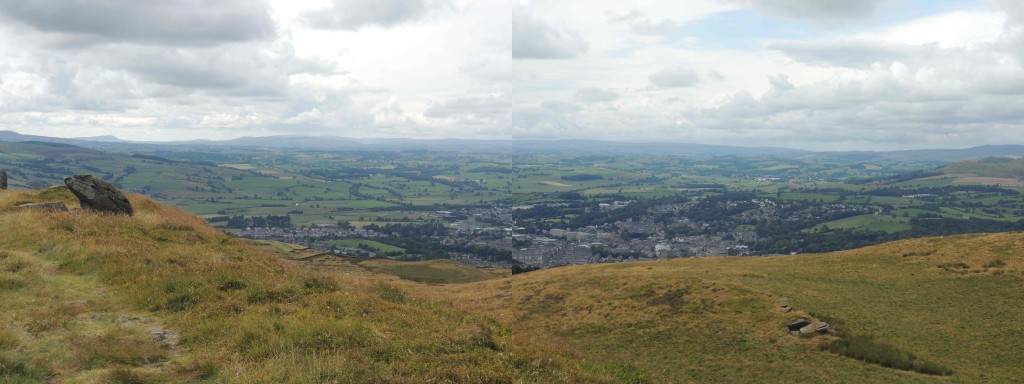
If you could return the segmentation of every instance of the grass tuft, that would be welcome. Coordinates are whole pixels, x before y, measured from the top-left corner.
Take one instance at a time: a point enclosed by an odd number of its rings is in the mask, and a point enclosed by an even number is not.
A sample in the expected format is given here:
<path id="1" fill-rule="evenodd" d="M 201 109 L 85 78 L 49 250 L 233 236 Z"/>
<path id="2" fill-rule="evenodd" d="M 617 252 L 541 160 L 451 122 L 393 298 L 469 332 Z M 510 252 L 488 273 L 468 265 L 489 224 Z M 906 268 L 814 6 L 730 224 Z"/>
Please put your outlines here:
<path id="1" fill-rule="evenodd" d="M 142 366 L 166 360 L 168 353 L 165 348 L 156 343 L 146 339 L 141 335 L 129 335 L 122 331 L 114 330 L 99 336 L 92 337 L 84 336 L 72 340 L 73 346 L 80 351 L 79 356 L 79 362 L 83 367 L 92 368 L 104 367 L 113 364 L 119 365 Z"/>
<path id="2" fill-rule="evenodd" d="M 378 282 L 373 285 L 372 291 L 380 298 L 391 303 L 401 304 L 406 302 L 406 295 L 401 289 L 387 283 L 382 282 Z"/>

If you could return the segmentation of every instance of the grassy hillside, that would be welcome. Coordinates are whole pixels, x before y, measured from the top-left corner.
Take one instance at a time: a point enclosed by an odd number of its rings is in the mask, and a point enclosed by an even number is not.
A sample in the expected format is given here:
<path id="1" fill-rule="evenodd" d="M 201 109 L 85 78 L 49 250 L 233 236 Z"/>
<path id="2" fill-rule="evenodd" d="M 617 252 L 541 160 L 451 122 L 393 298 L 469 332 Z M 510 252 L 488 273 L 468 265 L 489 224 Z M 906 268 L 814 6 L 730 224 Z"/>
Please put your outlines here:
<path id="1" fill-rule="evenodd" d="M 564 267 L 505 277 L 502 271 L 475 270 L 447 262 L 408 263 L 342 258 L 312 253 L 283 244 L 257 244 L 227 237 L 198 218 L 135 194 L 130 196 L 138 214 L 130 218 L 82 212 L 46 212 L 14 208 L 21 202 L 61 200 L 75 207 L 74 198 L 61 188 L 40 192 L 0 191 L 0 383 L 43 382 L 366 382 L 389 383 L 452 382 L 491 383 L 870 382 L 953 383 L 1024 381 L 1024 318 L 1024 234 L 1014 233 L 911 240 L 841 253 L 760 258 L 730 257 Z M 794 336 L 785 325 L 797 318 L 830 323 L 833 331 L 828 335 Z"/>
<path id="2" fill-rule="evenodd" d="M 46 212 L 13 208 L 21 202 L 61 200 L 75 206 L 69 193 L 60 189 L 39 193 L 0 191 L 0 331 L 0 382 L 27 383 L 49 380 L 64 382 L 339 382 L 421 383 L 426 382 L 509 382 L 518 376 L 535 375 L 550 379 L 553 373 L 531 365 L 532 355 L 511 350 L 511 327 L 488 316 L 464 310 L 403 280 L 379 278 L 374 275 L 309 272 L 243 241 L 229 238 L 193 216 L 136 195 L 129 196 L 136 208 L 135 217 L 116 217 L 80 211 Z"/>
<path id="3" fill-rule="evenodd" d="M 518 275 L 514 281 L 515 323 L 513 330 L 517 344 L 546 339 L 569 346 L 583 357 L 607 364 L 621 364 L 655 382 L 964 382 L 1019 382 L 1024 379 L 1024 320 L 1019 315 L 1024 302 L 1024 234 L 1009 233 L 912 240 L 834 254 L 760 258 L 730 257 L 558 268 Z M 835 332 L 827 336 L 801 337 L 786 334 L 784 326 L 795 317 L 828 321 Z M 786 313 L 779 305 L 783 299 L 796 310 Z"/>
<path id="4" fill-rule="evenodd" d="M 1024 180 L 1024 159 L 1016 158 L 985 158 L 987 159 L 962 161 L 950 164 L 941 168 L 940 171 L 947 175 L 956 176 L 958 181 L 965 182 L 988 184 L 999 184 L 1020 185 L 1022 180 Z"/>

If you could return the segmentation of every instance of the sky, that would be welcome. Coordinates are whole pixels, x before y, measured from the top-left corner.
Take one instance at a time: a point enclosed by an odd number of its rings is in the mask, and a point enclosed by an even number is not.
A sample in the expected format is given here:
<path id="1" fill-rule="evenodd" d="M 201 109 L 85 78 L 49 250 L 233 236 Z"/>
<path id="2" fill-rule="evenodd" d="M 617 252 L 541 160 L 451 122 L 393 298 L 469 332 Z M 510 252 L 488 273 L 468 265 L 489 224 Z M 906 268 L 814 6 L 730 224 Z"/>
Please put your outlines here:
<path id="1" fill-rule="evenodd" d="M 278 135 L 325 135 L 361 138 L 582 139 L 640 142 L 676 142 L 830 150 L 891 150 L 1024 143 L 1024 0 L 981 0 L 585 0 L 26 0 L 0 2 L 0 130 L 59 137 L 117 136 L 121 139 L 155 141 Z"/>

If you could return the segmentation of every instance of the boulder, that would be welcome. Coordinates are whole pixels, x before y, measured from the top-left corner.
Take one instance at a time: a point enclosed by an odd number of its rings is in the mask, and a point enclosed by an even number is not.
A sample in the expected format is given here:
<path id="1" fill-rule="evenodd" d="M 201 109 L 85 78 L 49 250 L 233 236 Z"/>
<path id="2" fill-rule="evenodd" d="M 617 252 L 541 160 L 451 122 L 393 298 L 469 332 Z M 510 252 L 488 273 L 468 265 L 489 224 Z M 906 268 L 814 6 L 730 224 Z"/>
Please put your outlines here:
<path id="1" fill-rule="evenodd" d="M 79 200 L 83 208 L 101 212 L 107 212 L 111 213 L 133 215 L 133 210 L 126 196 L 114 186 L 102 180 L 91 175 L 76 175 L 64 179 L 65 184 Z"/>
<path id="2" fill-rule="evenodd" d="M 63 211 L 65 212 L 69 210 L 63 202 L 46 202 L 42 203 L 28 203 L 17 205 L 16 208 L 33 209 L 48 211 Z"/>
<path id="3" fill-rule="evenodd" d="M 793 332 L 799 332 L 803 328 L 811 325 L 811 322 L 804 319 L 798 319 L 791 322 L 787 325 L 788 329 Z"/>
<path id="4" fill-rule="evenodd" d="M 829 332 L 829 326 L 828 324 L 824 322 L 819 322 L 821 323 L 818 323 L 815 329 L 816 332 L 820 334 L 825 334 Z"/>

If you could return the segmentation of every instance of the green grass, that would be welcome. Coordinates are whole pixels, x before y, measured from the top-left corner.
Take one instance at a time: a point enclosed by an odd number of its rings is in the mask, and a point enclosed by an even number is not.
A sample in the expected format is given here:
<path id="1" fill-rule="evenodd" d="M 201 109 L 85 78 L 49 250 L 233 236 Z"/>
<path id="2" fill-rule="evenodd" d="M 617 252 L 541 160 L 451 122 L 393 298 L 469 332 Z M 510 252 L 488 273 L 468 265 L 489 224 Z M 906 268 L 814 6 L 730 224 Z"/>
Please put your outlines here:
<path id="1" fill-rule="evenodd" d="M 873 231 L 882 231 L 891 233 L 910 230 L 909 218 L 899 217 L 894 218 L 887 215 L 882 215 L 866 214 L 827 222 L 814 227 L 807 231 L 817 231 L 821 230 L 826 226 L 830 229 L 849 229 Z"/>
<path id="2" fill-rule="evenodd" d="M 546 340 L 565 344 L 584 357 L 608 364 L 631 364 L 647 374 L 651 382 L 671 382 L 680 378 L 695 382 L 791 382 L 930 383 L 1011 382 L 1024 375 L 1024 347 L 1012 337 L 995 336 L 991 328 L 982 324 L 996 324 L 1002 334 L 1024 333 L 1024 324 L 1014 310 L 1024 304 L 1024 257 L 1017 250 L 1024 246 L 1024 234 L 1015 233 L 914 240 L 831 254 L 762 258 L 730 257 L 566 267 L 515 275 L 513 279 L 517 321 L 524 343 Z M 833 334 L 805 338 L 788 334 L 784 324 L 796 317 L 824 320 L 833 325 Z M 778 299 L 785 297 L 797 312 L 786 313 L 778 309 Z M 955 263 L 963 268 L 941 268 Z"/>
<path id="3" fill-rule="evenodd" d="M 3 381 L 118 382 L 425 382 L 439 378 L 446 382 L 510 382 L 527 374 L 536 376 L 538 382 L 550 382 L 559 377 L 583 383 L 588 374 L 531 367 L 530 362 L 541 358 L 538 351 L 514 349 L 510 326 L 486 315 L 441 302 L 426 286 L 385 275 L 312 272 L 212 229 L 198 218 L 137 195 L 130 195 L 136 214 L 132 217 L 108 216 L 81 211 L 49 212 L 10 209 L 15 202 L 41 200 L 38 194 L 0 190 L 0 277 L 20 282 L 0 290 L 0 367 Z M 153 329 L 168 330 L 180 335 L 175 348 L 150 338 Z"/>
<path id="4" fill-rule="evenodd" d="M 373 272 L 391 274 L 407 280 L 430 284 L 440 284 L 467 283 L 486 280 L 495 278 L 493 274 L 483 272 L 475 268 L 468 267 L 452 262 L 437 260 L 439 261 L 391 263 L 381 264 L 361 262 L 363 267 Z"/>
<path id="5" fill-rule="evenodd" d="M 405 249 L 374 241 L 362 239 L 340 239 L 338 240 L 333 240 L 326 242 L 328 244 L 348 247 L 357 248 L 361 245 L 369 247 L 383 253 L 390 253 L 395 252 L 404 253 Z"/>

